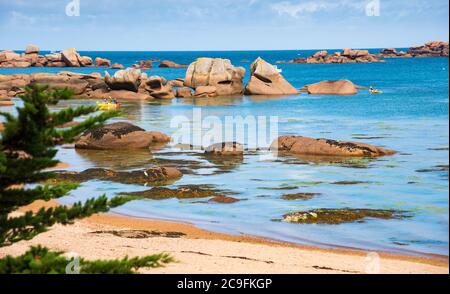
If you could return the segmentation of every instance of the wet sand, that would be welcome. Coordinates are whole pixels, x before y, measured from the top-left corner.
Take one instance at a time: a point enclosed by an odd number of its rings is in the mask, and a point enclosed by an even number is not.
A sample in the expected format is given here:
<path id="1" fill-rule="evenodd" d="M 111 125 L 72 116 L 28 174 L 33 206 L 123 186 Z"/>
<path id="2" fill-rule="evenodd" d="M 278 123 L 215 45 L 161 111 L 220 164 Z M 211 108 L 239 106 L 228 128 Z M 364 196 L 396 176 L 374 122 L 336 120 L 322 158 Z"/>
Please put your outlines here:
<path id="1" fill-rule="evenodd" d="M 22 241 L 8 247 L 0 248 L 0 256 L 22 254 L 32 245 L 40 244 L 55 250 L 74 252 L 87 259 L 121 258 L 125 256 L 140 256 L 163 252 L 169 253 L 178 261 L 161 268 L 140 270 L 144 273 L 257 273 L 336 273 L 340 274 L 349 273 L 434 273 L 449 274 L 448 257 L 439 256 L 427 258 L 405 256 L 383 253 L 374 253 L 341 249 L 325 249 L 275 241 L 249 236 L 241 236 L 216 233 L 200 229 L 188 224 L 154 220 L 130 218 L 122 215 L 98 214 L 67 226 L 57 225 L 29 241 Z M 35 211 L 42 207 L 57 207 L 57 202 L 36 201 L 32 204 L 19 210 L 15 215 L 30 210 Z"/>

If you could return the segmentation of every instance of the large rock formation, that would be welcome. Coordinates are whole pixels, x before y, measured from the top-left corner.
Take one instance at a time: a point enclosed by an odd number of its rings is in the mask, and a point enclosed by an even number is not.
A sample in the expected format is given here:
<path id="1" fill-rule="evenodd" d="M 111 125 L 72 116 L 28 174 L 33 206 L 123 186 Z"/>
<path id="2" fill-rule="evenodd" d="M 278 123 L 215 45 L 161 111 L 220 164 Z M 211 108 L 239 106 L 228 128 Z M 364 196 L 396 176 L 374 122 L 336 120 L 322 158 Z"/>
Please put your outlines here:
<path id="1" fill-rule="evenodd" d="M 245 94 L 250 95 L 288 95 L 297 94 L 299 91 L 293 87 L 290 83 L 285 80 L 278 69 L 261 58 L 257 58 L 251 65 L 251 76 L 249 81 L 245 89 Z"/>
<path id="2" fill-rule="evenodd" d="M 213 58 L 200 58 L 190 64 L 187 70 L 184 85 L 196 89 L 197 87 L 210 86 L 216 88 L 216 96 L 235 95 L 239 95 L 243 93 L 243 78 L 245 74 L 245 69 L 241 67 L 234 67 L 228 59 Z"/>
<path id="3" fill-rule="evenodd" d="M 326 139 L 318 139 L 299 136 L 281 136 L 271 144 L 271 150 L 276 150 L 289 153 L 302 155 L 325 156 L 342 156 L 365 157 L 376 157 L 395 154 L 395 151 L 386 149 L 363 143 L 355 142 L 338 141 Z"/>
<path id="4" fill-rule="evenodd" d="M 134 149 L 147 148 L 156 144 L 163 144 L 170 141 L 170 137 L 158 132 L 147 132 L 141 128 L 125 122 L 118 122 L 101 127 L 96 129 L 90 130 L 81 135 L 75 144 L 75 148 L 84 149 L 95 149 L 99 150 L 112 149 Z"/>
<path id="5" fill-rule="evenodd" d="M 141 83 L 141 70 L 129 68 L 125 70 L 119 70 L 111 77 L 107 71 L 105 71 L 105 81 L 109 88 L 113 90 L 126 90 L 130 91 L 137 92 Z"/>
<path id="6" fill-rule="evenodd" d="M 327 80 L 305 86 L 302 90 L 308 92 L 309 94 L 336 95 L 352 95 L 357 94 L 357 88 L 351 81 L 347 80 Z"/>

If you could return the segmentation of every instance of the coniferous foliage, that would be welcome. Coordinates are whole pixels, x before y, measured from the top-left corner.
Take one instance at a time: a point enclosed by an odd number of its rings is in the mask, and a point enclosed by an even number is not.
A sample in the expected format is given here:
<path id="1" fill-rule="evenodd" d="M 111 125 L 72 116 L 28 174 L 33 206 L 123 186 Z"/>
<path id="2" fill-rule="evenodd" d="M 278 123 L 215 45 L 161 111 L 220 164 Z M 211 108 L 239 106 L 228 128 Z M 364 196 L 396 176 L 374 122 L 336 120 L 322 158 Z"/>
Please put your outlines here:
<path id="1" fill-rule="evenodd" d="M 94 106 L 82 106 L 75 108 L 68 108 L 58 111 L 51 111 L 47 106 L 56 105 L 60 100 L 72 98 L 73 93 L 68 89 L 50 89 L 46 86 L 40 85 L 31 85 L 25 89 L 25 94 L 19 96 L 23 102 L 23 107 L 17 107 L 17 115 L 0 112 L 5 119 L 4 130 L 0 136 L 0 247 L 7 246 L 22 240 L 29 240 L 56 223 L 67 224 L 76 219 L 86 217 L 99 212 L 106 212 L 111 208 L 116 207 L 136 198 L 132 197 L 116 197 L 109 199 L 104 196 L 88 200 L 84 203 L 79 202 L 69 207 L 65 206 L 59 206 L 55 208 L 43 208 L 34 213 L 30 211 L 20 216 L 10 216 L 12 212 L 37 200 L 43 200 L 47 201 L 65 196 L 70 190 L 77 188 L 78 184 L 71 183 L 41 184 L 50 181 L 55 174 L 47 170 L 55 166 L 59 161 L 54 159 L 57 152 L 56 146 L 73 142 L 74 138 L 86 130 L 100 126 L 107 120 L 118 115 L 118 111 L 110 111 L 92 115 L 98 108 Z M 37 247 L 32 249 L 16 260 L 11 257 L 0 259 L 0 271 L 13 272 L 49 272 L 61 270 L 59 263 L 63 258 L 60 253 L 50 252 L 44 248 Z M 170 259 L 164 255 L 156 255 L 141 259 L 125 259 L 121 261 L 83 262 L 83 268 L 85 272 L 94 272 L 98 270 L 102 272 L 131 272 L 134 267 L 156 265 L 159 261 L 167 263 Z M 59 127 L 77 118 L 89 115 L 87 119 L 69 128 Z M 39 256 L 40 260 L 45 257 L 46 265 L 40 263 L 38 268 L 33 269 L 37 262 L 30 262 L 34 257 Z M 53 263 L 54 268 L 46 268 Z M 68 260 L 64 259 L 66 265 Z"/>

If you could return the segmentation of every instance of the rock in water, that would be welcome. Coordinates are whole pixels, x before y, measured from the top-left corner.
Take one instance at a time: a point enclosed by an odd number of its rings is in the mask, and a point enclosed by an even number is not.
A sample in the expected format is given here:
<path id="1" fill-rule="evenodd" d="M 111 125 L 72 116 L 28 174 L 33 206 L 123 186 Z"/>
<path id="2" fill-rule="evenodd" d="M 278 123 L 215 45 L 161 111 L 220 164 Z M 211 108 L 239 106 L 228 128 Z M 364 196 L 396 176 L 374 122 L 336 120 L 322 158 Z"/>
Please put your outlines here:
<path id="1" fill-rule="evenodd" d="M 292 86 L 289 82 L 287 82 L 276 67 L 268 63 L 261 58 L 257 58 L 251 65 L 251 75 L 250 80 L 247 85 L 244 92 L 248 95 L 290 95 L 297 94 L 300 92 Z"/>
<path id="2" fill-rule="evenodd" d="M 305 86 L 305 90 L 310 94 L 336 95 L 352 95 L 357 94 L 357 88 L 351 81 L 347 80 L 327 80 Z"/>
<path id="3" fill-rule="evenodd" d="M 125 70 L 119 70 L 111 77 L 107 71 L 105 71 L 105 81 L 108 86 L 113 90 L 126 90 L 136 92 L 138 91 L 141 81 L 141 70 L 129 68 Z"/>
<path id="4" fill-rule="evenodd" d="M 158 67 L 163 68 L 185 68 L 188 66 L 184 64 L 179 64 L 169 60 L 164 60 L 162 61 L 161 61 Z"/>
<path id="5" fill-rule="evenodd" d="M 400 219 L 412 217 L 412 216 L 404 211 L 387 210 L 365 209 L 352 209 L 348 208 L 338 209 L 328 209 L 324 208 L 322 209 L 318 209 L 307 211 L 295 212 L 286 214 L 283 216 L 283 220 L 290 223 L 307 224 L 337 224 L 357 222 L 363 222 L 366 218 L 387 219 Z"/>
<path id="6" fill-rule="evenodd" d="M 281 136 L 271 144 L 271 150 L 276 150 L 296 154 L 304 155 L 327 156 L 342 156 L 365 157 L 377 157 L 381 156 L 392 155 L 396 153 L 395 151 L 386 149 L 363 143 L 355 142 L 338 141 L 326 139 L 318 139 L 299 136 Z"/>
<path id="7" fill-rule="evenodd" d="M 239 95 L 243 93 L 243 78 L 245 74 L 245 69 L 241 67 L 234 67 L 228 59 L 212 58 L 200 58 L 190 64 L 187 70 L 184 85 L 195 89 L 198 87 L 210 86 L 216 88 L 216 96 L 235 95 Z"/>
<path id="8" fill-rule="evenodd" d="M 98 57 L 96 58 L 95 59 L 95 66 L 100 67 L 109 67 L 111 66 L 111 62 L 110 60 Z"/>
<path id="9" fill-rule="evenodd" d="M 116 171 L 99 168 L 91 168 L 79 173 L 71 171 L 56 172 L 56 180 L 75 182 L 83 182 L 91 180 L 99 180 L 116 182 L 126 184 L 168 184 L 182 177 L 183 175 L 178 169 L 171 167 L 155 167 L 145 170 L 121 171 Z"/>
<path id="10" fill-rule="evenodd" d="M 220 155 L 227 156 L 231 155 L 235 156 L 238 155 L 242 156 L 244 151 L 244 146 L 236 142 L 225 142 L 223 143 L 217 143 L 210 146 L 206 148 L 205 153 L 205 154 L 214 155 Z"/>
<path id="11" fill-rule="evenodd" d="M 157 132 L 147 132 L 141 128 L 126 122 L 120 122 L 111 124 L 102 127 L 87 131 L 79 137 L 75 144 L 75 148 L 84 149 L 96 149 L 100 150 L 113 149 L 135 149 L 146 148 L 156 144 L 163 144 L 170 141 L 170 137 L 164 134 Z"/>

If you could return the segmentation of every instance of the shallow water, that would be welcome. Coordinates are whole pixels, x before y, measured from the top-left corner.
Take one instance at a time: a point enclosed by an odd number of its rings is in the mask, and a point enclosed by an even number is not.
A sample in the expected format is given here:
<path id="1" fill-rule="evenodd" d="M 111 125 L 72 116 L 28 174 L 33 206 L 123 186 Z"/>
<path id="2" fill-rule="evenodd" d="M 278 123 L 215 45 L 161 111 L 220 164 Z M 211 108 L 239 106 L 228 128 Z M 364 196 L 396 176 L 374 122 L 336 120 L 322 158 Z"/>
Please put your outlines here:
<path id="1" fill-rule="evenodd" d="M 147 167 L 154 163 L 151 159 L 177 159 L 198 161 L 192 173 L 186 174 L 172 186 L 191 184 L 214 184 L 219 188 L 238 192 L 232 196 L 243 200 L 233 204 L 198 203 L 198 199 L 190 200 L 148 200 L 134 201 L 114 210 L 131 216 L 186 221 L 207 229 L 230 233 L 244 233 L 300 243 L 327 246 L 347 246 L 368 249 L 375 249 L 415 254 L 431 253 L 448 255 L 449 206 L 448 171 L 416 172 L 420 170 L 449 164 L 448 150 L 431 150 L 449 147 L 448 96 L 448 58 L 420 58 L 414 59 L 388 59 L 386 63 L 374 64 L 309 65 L 279 64 L 284 76 L 296 87 L 326 79 L 349 79 L 362 86 L 372 85 L 383 90 L 383 95 L 371 95 L 363 90 L 355 96 L 309 96 L 305 94 L 286 97 L 233 97 L 216 99 L 178 100 L 161 102 L 125 103 L 121 120 L 127 120 L 146 129 L 172 134 L 175 130 L 169 127 L 171 119 L 179 114 L 191 118 L 193 107 L 201 107 L 203 116 L 254 115 L 279 117 L 279 133 L 365 142 L 399 151 L 397 155 L 370 160 L 335 160 L 311 158 L 276 158 L 266 151 L 245 154 L 243 162 L 211 162 L 197 152 L 185 151 L 173 146 L 161 150 L 119 153 L 82 151 L 61 148 L 57 158 L 72 164 L 71 170 L 83 170 L 89 167 L 100 166 L 121 170 Z M 332 225 L 303 225 L 272 221 L 291 211 L 321 208 L 346 208 L 394 209 L 410 211 L 414 217 L 400 220 L 367 220 L 363 223 Z M 129 65 L 140 59 L 149 58 L 169 59 L 181 63 L 188 63 L 198 56 L 217 56 L 231 58 L 234 64 L 249 67 L 249 62 L 239 62 L 243 59 L 252 60 L 259 55 L 271 62 L 309 55 L 306 51 L 270 51 L 264 52 L 211 52 L 205 53 L 183 52 L 129 52 L 125 53 L 111 52 L 91 53 L 87 55 L 108 57 L 117 62 Z M 64 204 L 104 194 L 112 196 L 119 192 L 145 190 L 149 187 L 95 181 L 90 181 L 61 200 Z M 308 201 L 300 200 L 288 201 L 280 199 L 283 193 L 313 192 L 322 194 Z M 160 75 L 170 79 L 184 76 L 185 69 L 156 69 L 147 71 L 152 75 Z M 39 71 L 57 72 L 62 69 L 0 69 L 0 74 Z M 92 104 L 96 101 L 74 100 L 62 102 L 56 109 L 69 105 Z M 336 185 L 336 181 L 363 181 L 368 183 L 350 185 Z M 76 69 L 81 72 L 92 72 L 96 69 Z"/>

